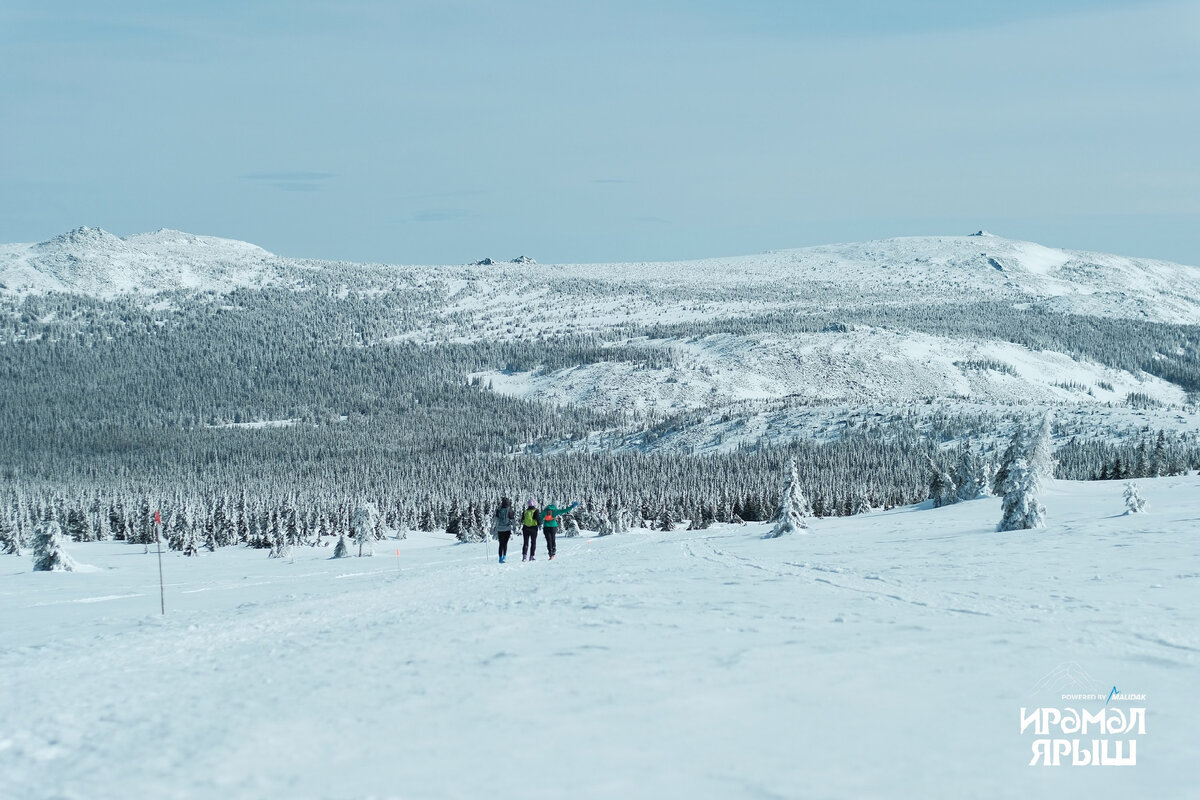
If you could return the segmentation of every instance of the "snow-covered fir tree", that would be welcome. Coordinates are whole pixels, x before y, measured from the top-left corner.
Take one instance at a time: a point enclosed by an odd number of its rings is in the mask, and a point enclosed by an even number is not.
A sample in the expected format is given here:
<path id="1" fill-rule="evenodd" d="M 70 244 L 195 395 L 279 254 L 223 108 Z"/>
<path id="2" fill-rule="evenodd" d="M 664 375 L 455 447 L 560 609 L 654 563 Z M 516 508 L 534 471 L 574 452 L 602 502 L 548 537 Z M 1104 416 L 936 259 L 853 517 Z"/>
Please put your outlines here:
<path id="1" fill-rule="evenodd" d="M 456 497 L 451 502 L 449 511 L 446 517 L 446 532 L 462 541 L 464 540 L 462 533 L 462 514 Z"/>
<path id="2" fill-rule="evenodd" d="M 21 548 L 18 536 L 18 529 L 15 519 L 6 508 L 0 505 L 0 552 L 12 555 L 21 555 Z"/>
<path id="3" fill-rule="evenodd" d="M 185 542 L 189 536 L 194 540 L 195 538 L 193 510 L 190 504 L 185 502 L 179 509 L 170 514 L 165 534 L 168 548 L 174 550 L 183 550 Z"/>
<path id="4" fill-rule="evenodd" d="M 286 541 L 289 546 L 294 546 L 299 544 L 300 540 L 300 527 L 298 514 L 294 506 L 289 502 L 285 507 L 284 512 L 284 533 Z"/>
<path id="5" fill-rule="evenodd" d="M 236 544 L 240 541 L 238 536 L 236 519 L 224 514 L 217 523 L 206 530 L 205 541 L 205 547 L 212 550 L 219 546 L 230 546 Z"/>
<path id="6" fill-rule="evenodd" d="M 807 528 L 806 518 L 813 512 L 802 490 L 795 460 L 789 462 L 789 474 L 775 518 L 775 526 L 762 538 L 776 538 L 784 535 L 802 532 Z"/>
<path id="7" fill-rule="evenodd" d="M 1024 458 L 1017 458 L 1012 464 L 1008 465 L 1007 490 L 1004 495 L 1002 505 L 1002 518 L 997 527 L 997 531 L 1006 531 L 1041 528 L 1045 527 L 1045 509 L 1040 500 L 1041 483 L 1037 468 Z"/>
<path id="8" fill-rule="evenodd" d="M 81 507 L 72 507 L 67 511 L 66 518 L 67 522 L 66 533 L 71 540 L 77 542 L 87 542 L 93 539 L 92 529 L 89 517 Z"/>
<path id="9" fill-rule="evenodd" d="M 270 547 L 269 558 L 284 558 L 290 555 L 290 546 L 288 545 L 278 511 L 273 511 L 270 515 L 269 535 L 270 541 Z"/>
<path id="10" fill-rule="evenodd" d="M 1133 466 L 1132 477 L 1138 478 L 1145 477 L 1149 477 L 1149 452 L 1146 443 L 1142 440 L 1135 451 L 1134 468 Z"/>
<path id="11" fill-rule="evenodd" d="M 349 556 L 349 546 L 344 532 L 339 534 L 332 558 L 344 558 Z"/>
<path id="12" fill-rule="evenodd" d="M 1026 456 L 1027 444 L 1023 427 L 1018 425 L 1015 429 L 1001 458 L 999 467 L 993 476 L 993 494 L 1002 495 L 1007 494 L 1010 467 L 1017 459 Z"/>
<path id="13" fill-rule="evenodd" d="M 958 501 L 968 501 L 973 500 L 988 493 L 987 465 L 976 453 L 969 439 L 960 449 L 954 476 L 954 482 L 956 486 L 956 493 Z"/>
<path id="14" fill-rule="evenodd" d="M 1054 475 L 1052 412 L 1047 410 L 1042 416 L 1038 431 L 1033 437 L 1030 451 L 1027 457 L 1028 462 L 1043 482 L 1053 479 Z"/>
<path id="15" fill-rule="evenodd" d="M 356 505 L 351 516 L 351 532 L 354 540 L 358 545 L 358 553 L 360 557 L 373 555 L 373 546 L 375 539 L 375 526 L 379 513 L 374 503 L 362 501 Z"/>
<path id="16" fill-rule="evenodd" d="M 482 502 L 475 502 L 470 509 L 471 528 L 476 532 L 476 541 L 482 541 L 492 538 L 490 527 L 488 520 L 489 515 L 485 513 L 485 504 Z"/>
<path id="17" fill-rule="evenodd" d="M 248 541 L 251 547 L 260 548 L 269 546 L 262 516 L 258 511 L 256 506 L 252 505 L 248 508 L 247 515 L 247 531 Z"/>
<path id="18" fill-rule="evenodd" d="M 33 544 L 34 571 L 74 571 L 76 564 L 64 549 L 63 536 L 61 526 L 51 513 L 35 528 Z"/>
<path id="19" fill-rule="evenodd" d="M 276 545 L 271 552 L 270 556 L 281 558 L 289 558 L 291 555 L 291 545 L 288 541 L 286 534 L 281 529 L 279 537 L 276 541 Z"/>
<path id="20" fill-rule="evenodd" d="M 479 543 L 488 540 L 491 535 L 489 525 L 485 523 L 482 513 L 482 506 L 470 501 L 460 518 L 457 537 L 460 541 L 468 543 Z"/>
<path id="21" fill-rule="evenodd" d="M 940 507 L 958 502 L 959 498 L 954 479 L 940 466 L 929 457 L 928 464 L 930 470 L 929 495 L 935 509 Z"/>
<path id="22" fill-rule="evenodd" d="M 580 529 L 579 524 L 574 517 L 569 517 L 566 522 L 564 534 L 565 538 L 575 538 L 580 536 Z"/>
<path id="23" fill-rule="evenodd" d="M 184 555 L 189 557 L 198 555 L 199 544 L 198 539 L 198 532 L 195 525 L 189 524 L 183 529 L 180 547 Z"/>
<path id="24" fill-rule="evenodd" d="M 96 541 L 108 541 L 113 538 L 113 534 L 111 520 L 108 514 L 98 509 L 93 518 L 93 525 Z"/>
<path id="25" fill-rule="evenodd" d="M 864 488 L 860 486 L 856 489 L 851 502 L 851 514 L 856 515 L 870 512 L 871 508 L 870 501 Z"/>
<path id="26" fill-rule="evenodd" d="M 252 537 L 250 525 L 250 517 L 245 492 L 243 491 L 236 510 L 236 517 L 235 528 L 237 540 L 243 542 L 248 542 Z"/>
<path id="27" fill-rule="evenodd" d="M 1127 482 L 1125 486 L 1124 495 L 1126 510 L 1126 514 L 1139 513 L 1146 511 L 1148 507 L 1148 503 L 1141 495 L 1136 484 L 1132 482 Z"/>

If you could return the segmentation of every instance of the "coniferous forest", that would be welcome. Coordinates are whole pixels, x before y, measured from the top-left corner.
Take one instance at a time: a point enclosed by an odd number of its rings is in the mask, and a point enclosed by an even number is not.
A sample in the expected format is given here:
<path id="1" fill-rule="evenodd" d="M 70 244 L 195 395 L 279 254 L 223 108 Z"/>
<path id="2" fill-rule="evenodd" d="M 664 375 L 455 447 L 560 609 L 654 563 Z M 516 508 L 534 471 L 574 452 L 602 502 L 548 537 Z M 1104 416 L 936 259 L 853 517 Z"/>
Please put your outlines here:
<path id="1" fill-rule="evenodd" d="M 823 315 L 743 317 L 648 326 L 619 325 L 602 332 L 429 343 L 406 335 L 441 319 L 436 287 L 350 292 L 318 281 L 303 288 L 244 288 L 227 294 L 167 292 L 151 304 L 135 296 L 29 295 L 0 302 L 0 533 L 9 551 L 26 546 L 37 522 L 53 516 L 75 539 L 108 538 L 147 541 L 153 510 L 165 514 L 164 530 L 172 547 L 297 544 L 351 532 L 353 510 L 365 502 L 379 508 L 379 530 L 446 530 L 464 537 L 480 535 L 488 511 L 501 496 L 580 502 L 584 526 L 625 514 L 640 526 L 772 518 L 791 461 L 815 515 L 842 515 L 918 502 L 931 496 L 931 480 L 960 468 L 966 449 L 985 473 L 998 469 L 1002 443 L 1012 428 L 1030 424 L 1034 410 L 1013 409 L 981 417 L 945 411 L 864 415 L 824 441 L 782 434 L 698 454 L 654 447 L 662 437 L 702 421 L 703 413 L 610 412 L 496 394 L 472 374 L 546 371 L 613 360 L 644 369 L 671 368 L 676 352 L 647 342 L 753 330 L 838 332 L 857 324 L 967 336 L 989 336 L 1075 354 L 1123 369 L 1150 371 L 1193 392 L 1200 384 L 1196 327 L 1087 317 L 977 303 L 963 306 L 838 309 Z M 1073 435 L 1068 425 L 1056 427 L 1057 476 L 1075 479 L 1117 479 L 1183 472 L 1200 464 L 1196 438 L 1151 430 L 1117 438 Z"/>

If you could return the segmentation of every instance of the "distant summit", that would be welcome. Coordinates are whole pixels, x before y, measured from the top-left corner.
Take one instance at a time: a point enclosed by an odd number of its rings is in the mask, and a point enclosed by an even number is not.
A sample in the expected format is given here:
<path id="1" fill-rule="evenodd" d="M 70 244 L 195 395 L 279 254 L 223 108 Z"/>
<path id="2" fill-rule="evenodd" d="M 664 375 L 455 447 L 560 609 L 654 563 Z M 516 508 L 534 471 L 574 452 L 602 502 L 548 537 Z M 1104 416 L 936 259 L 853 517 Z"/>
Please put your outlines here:
<path id="1" fill-rule="evenodd" d="M 82 226 L 58 235 L 49 240 L 39 243 L 37 247 L 43 250 L 59 250 L 75 248 L 120 248 L 124 245 L 121 239 L 99 227 Z"/>
<path id="2" fill-rule="evenodd" d="M 528 265 L 539 263 L 531 257 L 523 255 L 512 259 L 507 263 Z M 493 266 L 500 263 L 489 257 L 469 264 L 469 266 Z"/>
<path id="3" fill-rule="evenodd" d="M 99 227 L 82 226 L 42 242 L 31 244 L 0 245 L 0 282 L 6 289 L 18 291 L 73 291 L 102 296 L 125 292 L 152 292 L 177 289 L 228 291 L 239 286 L 260 286 L 274 281 L 279 259 L 264 249 L 244 242 L 165 229 L 121 238 Z"/>

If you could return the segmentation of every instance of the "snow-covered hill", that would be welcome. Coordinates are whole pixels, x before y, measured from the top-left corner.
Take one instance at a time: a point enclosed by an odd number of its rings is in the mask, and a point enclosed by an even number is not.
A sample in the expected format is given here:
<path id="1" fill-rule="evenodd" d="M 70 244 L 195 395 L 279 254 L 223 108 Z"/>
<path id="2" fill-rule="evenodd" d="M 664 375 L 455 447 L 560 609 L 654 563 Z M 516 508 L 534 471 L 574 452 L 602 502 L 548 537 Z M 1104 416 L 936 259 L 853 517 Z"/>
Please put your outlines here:
<path id="1" fill-rule="evenodd" d="M 1138 481 L 1150 511 L 1125 517 L 1121 482 L 1057 483 L 1046 492 L 1047 530 L 997 534 L 998 499 L 812 521 L 809 534 L 763 541 L 761 524 L 562 540 L 555 562 L 495 564 L 495 545 L 459 545 L 440 533 L 378 543 L 375 558 L 328 560 L 331 548 L 293 548 L 294 559 L 267 559 L 263 550 L 227 548 L 192 559 L 164 554 L 167 616 L 160 617 L 156 558 L 136 546 L 113 542 L 68 545 L 90 572 L 33 573 L 29 557 L 0 556 L 0 796 L 20 799 L 356 797 L 633 798 L 1150 797 L 1167 800 L 1195 797 L 1195 711 L 1200 705 L 1200 584 L 1195 531 L 1200 512 L 1200 479 L 1194 476 Z M 1109 707 L 1146 707 L 1145 733 L 1101 738 L 1137 739 L 1137 764 L 1123 767 L 1029 767 L 1035 735 L 1019 726 L 1022 707 L 1103 709 L 1113 687 L 1121 691 Z M 1099 693 L 1101 700 L 1064 700 L 1062 694 Z"/>
<path id="2" fill-rule="evenodd" d="M 276 257 L 261 248 L 239 241 L 194 235 L 166 229 L 120 238 L 99 228 L 81 227 L 41 243 L 0 245 L 0 282 L 10 291 L 70 291 L 102 296 L 125 292 L 152 292 L 176 289 L 227 291 L 240 286 L 261 285 L 272 280 Z"/>
<path id="3" fill-rule="evenodd" d="M 1078 313 L 1200 324 L 1200 268 L 1153 260 L 1057 249 L 982 233 L 970 236 L 914 237 L 769 252 L 757 255 L 682 262 L 542 265 L 526 258 L 500 263 L 431 267 L 404 267 L 327 262 L 348 286 L 389 278 L 400 285 L 416 276 L 445 280 L 453 296 L 447 312 L 495 311 L 494 300 L 511 300 L 517 308 L 535 312 L 549 296 L 547 286 L 565 281 L 576 286 L 554 304 L 572 301 L 571 320 L 578 328 L 619 322 L 708 318 L 775 307 L 828 308 L 919 302 L 953 302 L 1015 298 Z M 119 238 L 99 228 L 82 227 L 41 243 L 0 245 L 0 281 L 8 291 L 51 290 L 99 294 L 184 288 L 223 290 L 270 281 L 289 268 L 311 268 L 315 261 L 277 257 L 250 243 L 164 230 Z M 560 320 L 552 313 L 529 313 L 516 333 L 553 328 Z M 651 306 L 628 307 L 622 299 L 641 296 L 655 301 Z"/>
<path id="4" fill-rule="evenodd" d="M 477 375 L 496 391 L 515 396 L 536 397 L 551 402 L 613 410 L 654 409 L 660 413 L 724 406 L 744 400 L 792 399 L 799 402 L 869 405 L 882 402 L 914 403 L 937 397 L 997 403 L 1121 403 L 1130 392 L 1142 393 L 1164 404 L 1183 404 L 1186 393 L 1179 387 L 1147 374 L 1136 375 L 1052 351 L 1033 351 L 1010 342 L 977 341 L 874 329 L 862 329 L 842 334 L 718 334 L 694 340 L 645 342 L 647 346 L 670 348 L 681 354 L 674 366 L 655 370 L 624 362 L 603 362 L 544 373 L 482 372 Z M 1005 372 L 975 366 L 990 361 L 1004 366 Z"/>
<path id="5" fill-rule="evenodd" d="M 654 369 L 624 358 L 549 371 L 483 371 L 476 375 L 498 392 L 599 409 L 678 411 L 725 407 L 748 399 L 867 405 L 947 399 L 984 403 L 1123 403 L 1130 394 L 1170 406 L 1184 403 L 1184 388 L 1146 373 L 1144 364 L 1121 367 L 1073 352 L 1027 344 L 1003 328 L 971 333 L 971 320 L 959 318 L 952 330 L 940 325 L 940 315 L 984 306 L 1064 312 L 1112 321 L 1200 324 L 1200 268 L 1156 261 L 1058 249 L 988 235 L 902 238 L 688 262 L 566 265 L 540 265 L 530 259 L 444 267 L 365 265 L 280 258 L 250 244 L 165 230 L 120 238 L 95 228 L 81 228 L 41 244 L 0 246 L 0 281 L 9 293 L 69 291 L 108 296 L 183 288 L 218 291 L 269 285 L 303 288 L 318 280 L 343 295 L 390 293 L 397 305 L 413 304 L 403 326 L 372 326 L 368 345 L 402 340 L 429 343 L 532 340 L 545 336 L 597 334 L 606 342 L 673 354 L 670 368 Z M 788 327 L 795 319 L 824 320 L 821 326 Z"/>
<path id="6" fill-rule="evenodd" d="M 446 311 L 447 320 L 473 319 L 482 330 L 458 334 L 501 338 L 608 327 L 614 323 L 645 324 L 695 321 L 771 313 L 822 312 L 920 304 L 955 304 L 980 301 L 1006 301 L 1079 314 L 1189 324 L 1200 323 L 1200 268 L 1159 261 L 1057 249 L 983 234 L 978 236 L 900 238 L 874 242 L 823 246 L 738 257 L 679 262 L 535 266 L 504 264 L 487 267 L 402 268 L 402 274 L 438 275 L 452 281 Z M 512 308 L 514 315 L 496 314 L 496 308 Z"/>

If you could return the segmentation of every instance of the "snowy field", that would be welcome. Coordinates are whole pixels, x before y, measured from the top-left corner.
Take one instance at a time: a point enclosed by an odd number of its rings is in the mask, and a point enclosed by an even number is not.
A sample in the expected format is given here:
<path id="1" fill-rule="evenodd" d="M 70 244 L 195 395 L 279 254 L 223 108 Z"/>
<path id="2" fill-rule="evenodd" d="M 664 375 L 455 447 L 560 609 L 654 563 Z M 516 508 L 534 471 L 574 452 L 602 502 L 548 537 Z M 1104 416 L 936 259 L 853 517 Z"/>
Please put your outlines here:
<path id="1" fill-rule="evenodd" d="M 764 525 L 563 540 L 556 561 L 493 563 L 481 545 L 461 545 L 433 533 L 378 544 L 374 558 L 329 560 L 331 549 L 295 549 L 293 560 L 269 560 L 264 551 L 231 548 L 190 560 L 164 553 L 167 616 L 160 618 L 156 558 L 116 542 L 71 546 L 71 554 L 95 571 L 33 574 L 29 557 L 0 557 L 0 798 L 557 798 L 1194 797 L 1200 694 L 1200 476 L 1139 481 L 1150 510 L 1125 517 L 1121 483 L 1055 484 L 1044 495 L 1051 526 L 1043 531 L 996 534 L 999 500 L 986 499 L 935 510 L 909 509 L 813 522 L 808 535 L 763 541 Z M 1136 767 L 1029 767 L 1032 736 L 1019 731 L 1021 707 L 1060 703 L 1058 692 L 1110 689 L 1146 696 L 1146 733 L 1139 737 Z"/>

